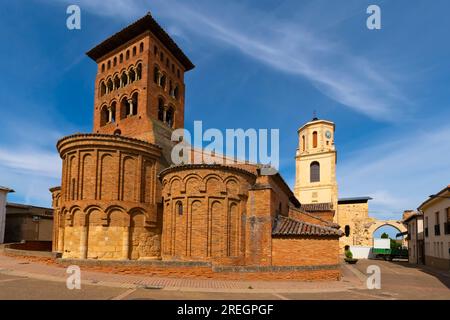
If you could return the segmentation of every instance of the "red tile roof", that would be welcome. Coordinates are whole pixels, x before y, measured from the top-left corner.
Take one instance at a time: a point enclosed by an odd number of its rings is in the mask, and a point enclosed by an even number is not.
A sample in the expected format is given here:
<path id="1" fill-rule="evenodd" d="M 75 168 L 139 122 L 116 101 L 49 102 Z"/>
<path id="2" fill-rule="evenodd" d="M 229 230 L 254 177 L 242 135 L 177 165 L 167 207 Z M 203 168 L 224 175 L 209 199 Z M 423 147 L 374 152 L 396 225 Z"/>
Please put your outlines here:
<path id="1" fill-rule="evenodd" d="M 343 235 L 342 231 L 335 228 L 324 226 L 308 223 L 290 218 L 282 216 L 278 216 L 273 230 L 271 235 L 280 236 L 309 236 L 337 236 L 339 237 Z"/>
<path id="2" fill-rule="evenodd" d="M 331 203 L 314 203 L 310 204 L 301 204 L 301 209 L 302 209 L 309 212 L 325 211 L 329 211 L 333 210 L 333 204 Z"/>

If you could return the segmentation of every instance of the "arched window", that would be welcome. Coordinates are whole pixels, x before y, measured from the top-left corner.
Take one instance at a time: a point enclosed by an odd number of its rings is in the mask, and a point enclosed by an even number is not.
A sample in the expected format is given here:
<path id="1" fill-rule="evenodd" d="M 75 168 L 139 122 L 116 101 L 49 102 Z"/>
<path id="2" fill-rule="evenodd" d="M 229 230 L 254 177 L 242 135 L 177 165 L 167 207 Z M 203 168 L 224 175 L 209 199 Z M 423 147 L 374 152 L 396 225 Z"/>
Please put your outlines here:
<path id="1" fill-rule="evenodd" d="M 104 72 L 105 72 L 105 64 L 102 64 L 101 71 Z"/>
<path id="2" fill-rule="evenodd" d="M 317 148 L 318 142 L 318 135 L 317 131 L 314 131 L 313 134 L 313 148 Z"/>
<path id="3" fill-rule="evenodd" d="M 310 168 L 310 182 L 320 182 L 320 166 L 319 162 L 315 161 L 311 163 Z"/>
<path id="4" fill-rule="evenodd" d="M 107 124 L 109 120 L 109 111 L 106 105 L 104 105 L 103 107 L 102 105 L 101 111 L 100 126 L 103 126 Z"/>
<path id="5" fill-rule="evenodd" d="M 100 96 L 104 96 L 106 93 L 106 89 L 107 91 L 106 85 L 104 81 L 102 81 L 100 85 Z"/>
<path id="6" fill-rule="evenodd" d="M 128 60 L 130 57 L 130 51 L 128 50 L 126 51 L 126 55 L 125 59 Z"/>
<path id="7" fill-rule="evenodd" d="M 115 89 L 117 89 L 121 87 L 120 77 L 119 79 L 118 75 L 117 74 L 114 78 L 114 85 Z"/>
<path id="8" fill-rule="evenodd" d="M 133 56 L 136 56 L 137 50 L 137 48 L 135 47 L 133 47 L 132 52 Z"/>
<path id="9" fill-rule="evenodd" d="M 158 50 L 157 46 L 154 46 L 154 55 L 157 55 L 158 54 Z"/>
<path id="10" fill-rule="evenodd" d="M 174 111 L 173 107 L 169 107 L 169 108 L 166 113 L 166 123 L 170 126 L 168 127 L 173 127 L 174 117 Z"/>
<path id="11" fill-rule="evenodd" d="M 164 90 L 165 90 L 166 84 L 166 76 L 167 75 L 163 74 L 160 79 L 160 83 L 159 84 L 163 89 Z"/>
<path id="12" fill-rule="evenodd" d="M 107 93 L 108 93 L 112 92 L 114 87 L 112 79 L 109 79 L 107 83 L 107 90 L 108 88 Z"/>
<path id="13" fill-rule="evenodd" d="M 108 61 L 107 64 L 107 69 L 109 70 L 111 67 L 111 61 Z"/>
<path id="14" fill-rule="evenodd" d="M 183 206 L 181 201 L 178 201 L 176 206 L 178 215 L 181 215 L 179 216 L 183 215 Z"/>
<path id="15" fill-rule="evenodd" d="M 170 62 L 168 58 L 166 60 L 166 67 L 168 68 L 170 64 Z"/>
<path id="16" fill-rule="evenodd" d="M 164 101 L 161 97 L 158 101 L 158 120 L 163 121 L 164 121 Z"/>
<path id="17" fill-rule="evenodd" d="M 179 89 L 178 85 L 176 85 L 174 91 L 174 95 L 175 99 L 178 99 L 179 97 Z"/>
<path id="18" fill-rule="evenodd" d="M 349 237 L 350 233 L 350 227 L 351 226 L 347 225 L 345 227 L 345 233 L 346 237 Z"/>
<path id="19" fill-rule="evenodd" d="M 136 79 L 136 74 L 134 68 L 131 68 L 129 72 L 129 77 L 130 83 L 133 83 Z"/>
<path id="20" fill-rule="evenodd" d="M 169 95 L 172 97 L 174 97 L 174 93 L 173 88 L 174 90 L 172 80 L 169 80 Z"/>
<path id="21" fill-rule="evenodd" d="M 302 150 L 305 151 L 306 145 L 305 141 L 305 137 L 303 134 L 302 139 Z"/>
<path id="22" fill-rule="evenodd" d="M 125 119 L 130 113 L 130 105 L 127 97 L 124 97 L 121 101 L 121 109 L 120 113 L 121 115 L 121 119 Z"/>
<path id="23" fill-rule="evenodd" d="M 164 62 L 164 54 L 162 51 L 160 54 L 160 58 L 161 62 Z"/>
<path id="24" fill-rule="evenodd" d="M 121 76 L 121 86 L 124 87 L 128 84 L 128 77 L 126 73 L 124 71 Z"/>
<path id="25" fill-rule="evenodd" d="M 115 123 L 116 121 L 116 102 L 113 102 L 111 105 L 110 109 L 109 118 L 109 122 L 111 123 Z"/>
<path id="26" fill-rule="evenodd" d="M 159 85 L 160 77 L 160 72 L 158 67 L 156 65 L 154 68 L 154 83 Z"/>
<path id="27" fill-rule="evenodd" d="M 144 50 L 144 44 L 142 41 L 140 44 L 140 49 L 139 50 L 141 54 Z"/>
<path id="28" fill-rule="evenodd" d="M 142 65 L 140 62 L 137 66 L 136 71 L 136 80 L 140 80 L 142 77 Z"/>
<path id="29" fill-rule="evenodd" d="M 114 68 L 117 64 L 117 59 L 118 58 L 114 57 L 113 62 L 113 63 Z"/>
<path id="30" fill-rule="evenodd" d="M 132 107 L 130 111 L 130 115 L 137 115 L 138 111 L 138 94 L 137 92 L 132 95 Z"/>
<path id="31" fill-rule="evenodd" d="M 123 54 L 121 53 L 119 57 L 119 62 L 122 63 L 123 61 Z"/>

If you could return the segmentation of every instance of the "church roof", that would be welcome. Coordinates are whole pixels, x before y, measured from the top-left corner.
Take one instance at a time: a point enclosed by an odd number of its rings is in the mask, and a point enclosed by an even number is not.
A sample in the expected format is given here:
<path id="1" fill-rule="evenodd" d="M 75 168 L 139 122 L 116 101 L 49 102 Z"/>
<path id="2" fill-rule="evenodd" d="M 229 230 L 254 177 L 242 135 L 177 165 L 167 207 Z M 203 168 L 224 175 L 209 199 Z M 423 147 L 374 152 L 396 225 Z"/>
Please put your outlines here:
<path id="1" fill-rule="evenodd" d="M 324 226 L 308 223 L 290 218 L 282 216 L 278 216 L 274 227 L 271 235 L 278 236 L 336 236 L 342 236 L 343 232 L 335 228 Z"/>
<path id="2" fill-rule="evenodd" d="M 309 204 L 301 204 L 301 206 L 300 208 L 308 212 L 312 212 L 329 211 L 333 210 L 333 204 L 331 203 L 313 203 Z"/>
<path id="3" fill-rule="evenodd" d="M 344 204 L 361 203 L 365 203 L 372 199 L 372 198 L 368 196 L 364 196 L 362 197 L 358 197 L 342 198 L 338 199 L 338 204 Z"/>
<path id="4" fill-rule="evenodd" d="M 149 12 L 145 16 L 136 21 L 110 37 L 86 53 L 90 58 L 96 61 L 102 57 L 115 49 L 147 31 L 149 31 L 157 37 L 162 43 L 182 64 L 187 72 L 195 67 L 194 65 L 178 46 L 175 42 L 156 21 Z"/>

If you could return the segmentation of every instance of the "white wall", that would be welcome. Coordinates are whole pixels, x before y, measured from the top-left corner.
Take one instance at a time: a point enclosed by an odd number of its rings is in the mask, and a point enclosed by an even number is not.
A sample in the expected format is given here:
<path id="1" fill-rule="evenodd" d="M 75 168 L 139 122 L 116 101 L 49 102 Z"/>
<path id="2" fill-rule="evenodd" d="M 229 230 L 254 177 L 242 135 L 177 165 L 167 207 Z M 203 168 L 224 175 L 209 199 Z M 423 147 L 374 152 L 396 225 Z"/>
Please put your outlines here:
<path id="1" fill-rule="evenodd" d="M 372 251 L 372 247 L 366 246 L 350 246 L 350 251 L 352 252 L 353 256 L 353 258 L 358 259 L 366 259 L 373 258 Z"/>

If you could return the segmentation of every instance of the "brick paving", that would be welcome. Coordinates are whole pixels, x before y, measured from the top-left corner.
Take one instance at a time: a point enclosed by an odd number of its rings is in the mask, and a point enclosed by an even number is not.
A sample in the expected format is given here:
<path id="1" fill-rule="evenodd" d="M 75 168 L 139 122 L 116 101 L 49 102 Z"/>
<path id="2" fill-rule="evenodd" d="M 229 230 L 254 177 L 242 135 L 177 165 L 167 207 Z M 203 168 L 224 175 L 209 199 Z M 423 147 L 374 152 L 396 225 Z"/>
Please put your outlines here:
<path id="1" fill-rule="evenodd" d="M 94 284 L 111 286 L 115 287 L 132 288 L 146 287 L 155 288 L 163 288 L 167 290 L 203 290 L 218 291 L 223 290 L 229 292 L 235 290 L 243 290 L 262 291 L 266 290 L 284 292 L 324 292 L 343 291 L 360 287 L 362 283 L 352 273 L 347 270 L 343 270 L 346 279 L 339 281 L 319 281 L 317 282 L 293 281 L 230 280 L 202 279 L 190 277 L 183 277 L 175 273 L 178 277 L 168 273 L 167 276 L 138 274 L 133 274 L 133 270 L 128 269 L 121 273 L 93 271 L 91 267 L 80 267 L 82 272 L 82 282 L 86 284 Z M 65 281 L 68 275 L 65 267 L 56 264 L 49 259 L 22 257 L 13 257 L 0 254 L 0 273 L 21 276 L 58 281 Z"/>

